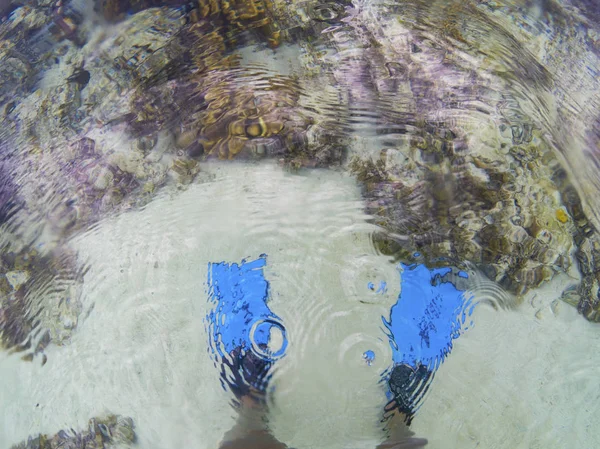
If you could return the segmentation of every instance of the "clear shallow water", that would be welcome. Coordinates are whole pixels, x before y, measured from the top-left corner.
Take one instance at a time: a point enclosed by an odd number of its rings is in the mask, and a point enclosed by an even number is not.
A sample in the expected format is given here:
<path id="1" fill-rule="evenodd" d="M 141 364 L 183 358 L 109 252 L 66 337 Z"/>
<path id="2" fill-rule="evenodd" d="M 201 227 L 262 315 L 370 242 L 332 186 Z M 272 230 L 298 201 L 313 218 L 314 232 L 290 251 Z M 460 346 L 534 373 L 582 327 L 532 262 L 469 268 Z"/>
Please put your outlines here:
<path id="1" fill-rule="evenodd" d="M 67 356 L 51 357 L 45 366 L 16 364 L 12 375 L 33 369 L 40 370 L 38 375 L 31 374 L 31 384 L 18 382 L 23 388 L 15 399 L 14 385 L 3 392 L 3 404 L 13 404 L 7 412 L 16 422 L 6 422 L 6 444 L 25 437 L 29 430 L 31 416 L 24 413 L 19 421 L 15 411 L 29 408 L 29 402 L 41 403 L 42 419 L 48 431 L 72 419 L 73 412 L 83 424 L 89 415 L 113 408 L 138 416 L 138 436 L 143 447 L 177 447 L 182 444 L 192 444 L 196 447 L 214 447 L 234 420 L 228 394 L 220 388 L 218 373 L 209 354 L 204 319 L 208 310 L 206 268 L 209 260 L 238 260 L 246 255 L 269 251 L 270 266 L 278 270 L 268 274 L 274 293 L 271 305 L 286 323 L 290 340 L 295 342 L 286 359 L 301 367 L 307 363 L 299 356 L 314 351 L 318 361 L 304 367 L 319 366 L 326 373 L 333 366 L 339 366 L 338 348 L 328 344 L 325 351 L 315 350 L 323 345 L 323 339 L 344 339 L 346 326 L 356 326 L 356 320 L 345 321 L 326 314 L 343 306 L 335 304 L 335 295 L 327 294 L 327 282 L 340 282 L 335 278 L 342 260 L 351 254 L 366 257 L 369 225 L 365 223 L 357 188 L 350 179 L 325 173 L 304 177 L 284 175 L 276 166 L 252 167 L 222 167 L 216 182 L 195 186 L 173 198 L 163 198 L 139 213 L 126 214 L 73 242 L 92 267 L 86 275 L 86 309 L 95 304 L 82 332 L 67 347 Z M 290 222 L 263 232 L 275 222 L 263 214 L 265 202 L 280 204 L 270 212 Z M 302 370 L 285 364 L 280 368 L 282 376 L 295 383 L 302 380 Z M 363 367 L 359 348 L 354 361 L 349 355 L 344 363 Z M 374 332 L 378 329 L 379 319 L 374 314 L 369 324 Z M 362 426 L 376 426 L 377 409 L 372 411 L 373 419 Z M 300 311 L 309 312 L 310 320 L 296 319 Z M 328 375 L 322 381 L 338 383 L 338 376 Z M 326 354 L 337 356 L 325 364 L 319 363 Z M 380 393 L 376 381 L 364 385 Z M 373 369 L 365 372 L 377 380 L 379 374 Z M 282 396 L 293 385 L 278 387 Z M 231 235 L 225 243 L 219 237 L 223 232 Z M 314 227 L 313 219 L 328 226 Z M 297 373 L 292 377 L 282 374 L 288 371 Z M 323 320 L 330 323 L 324 333 Z M 342 398 L 351 392 L 340 390 Z M 49 381 L 40 383 L 39 374 Z"/>
<path id="2" fill-rule="evenodd" d="M 469 274 L 455 305 L 440 299 L 455 316 L 421 294 L 427 320 L 416 320 L 424 342 L 438 336 L 452 351 L 438 370 L 410 427 L 416 436 L 429 438 L 429 447 L 597 447 L 599 438 L 592 421 L 599 405 L 594 392 L 598 371 L 593 347 L 600 331 L 559 298 L 570 285 L 578 295 L 595 290 L 596 152 L 598 132 L 597 21 L 591 5 L 550 3 L 354 2 L 351 6 L 273 3 L 271 13 L 283 31 L 281 43 L 260 12 L 242 24 L 226 17 L 228 34 L 206 20 L 181 26 L 181 9 L 143 11 L 111 26 L 83 20 L 92 11 L 85 2 L 73 2 L 60 14 L 57 5 L 16 8 L 1 28 L 3 62 L 26 73 L 22 81 L 3 71 L 0 86 L 3 113 L 0 212 L 3 233 L 0 321 L 4 349 L 0 356 L 0 446 L 7 447 L 34 434 L 86 428 L 89 418 L 111 412 L 134 418 L 139 447 L 215 447 L 237 419 L 230 392 L 223 390 L 208 342 L 215 336 L 206 323 L 212 309 L 208 270 L 216 264 L 238 264 L 267 253 L 263 276 L 269 283 L 268 308 L 284 323 L 288 347 L 270 370 L 268 426 L 274 437 L 294 448 L 373 447 L 384 439 L 385 377 L 394 362 L 413 361 L 415 328 L 410 326 L 418 301 L 406 303 L 408 291 L 439 293 L 440 280 L 409 276 L 406 265 L 420 260 L 438 270 L 454 263 Z M 462 300 L 478 304 L 461 328 Z M 442 360 L 417 355 L 432 368 Z M 229 163 L 210 163 L 216 157 L 240 159 Z M 77 22 L 75 37 L 65 16 Z M 61 41 L 52 26 L 67 32 Z M 14 9 L 0 2 L 1 13 Z"/>
<path id="3" fill-rule="evenodd" d="M 94 307 L 66 347 L 49 347 L 46 365 L 22 363 L 18 357 L 3 355 L 1 396 L 4 416 L 0 442 L 4 448 L 34 432 L 51 432 L 67 426 L 83 428 L 89 417 L 110 411 L 133 417 L 140 447 L 215 447 L 235 420 L 230 394 L 220 387 L 218 371 L 208 351 L 205 317 L 210 308 L 206 287 L 206 266 L 212 260 L 234 260 L 263 251 L 269 252 L 265 275 L 270 281 L 272 293 L 269 305 L 285 323 L 290 343 L 286 357 L 277 361 L 271 382 L 275 389 L 269 421 L 275 436 L 292 447 L 373 447 L 382 437 L 379 420 L 387 399 L 379 378 L 393 358 L 380 321 L 397 299 L 398 274 L 393 263 L 374 251 L 368 236 L 373 230 L 362 210 L 359 192 L 353 180 L 341 174 L 314 171 L 304 176 L 285 174 L 276 166 L 218 165 L 214 181 L 191 186 L 187 191 L 163 196 L 139 212 L 126 213 L 73 240 L 72 245 L 89 264 L 84 283 L 84 315 Z M 592 422 L 599 403 L 594 399 L 598 360 L 581 342 L 598 338 L 598 327 L 581 320 L 574 309 L 560 302 L 552 311 L 551 302 L 557 292 L 549 288 L 512 311 L 498 310 L 483 304 L 474 313 L 475 326 L 455 341 L 454 349 L 439 370 L 426 399 L 412 426 L 414 432 L 429 439 L 431 447 L 594 447 L 598 437 Z M 369 266 L 380 267 L 376 277 L 388 281 L 389 292 L 363 304 L 347 293 L 349 279 L 361 278 Z M 369 348 L 378 355 L 370 367 L 361 356 Z M 288 220 L 287 225 L 262 231 L 276 222 L 273 217 Z M 265 217 L 264 203 L 280 205 Z M 357 282 L 368 294 L 367 282 Z M 225 241 L 217 237 L 224 233 L 230 237 Z"/>

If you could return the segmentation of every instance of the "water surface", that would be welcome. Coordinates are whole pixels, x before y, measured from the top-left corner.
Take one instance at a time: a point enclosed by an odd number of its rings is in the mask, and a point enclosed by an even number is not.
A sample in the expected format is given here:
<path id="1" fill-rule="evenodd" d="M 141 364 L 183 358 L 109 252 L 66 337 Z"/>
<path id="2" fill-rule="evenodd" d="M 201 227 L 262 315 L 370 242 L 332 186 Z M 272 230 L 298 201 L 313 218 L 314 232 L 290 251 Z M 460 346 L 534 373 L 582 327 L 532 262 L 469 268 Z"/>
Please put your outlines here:
<path id="1" fill-rule="evenodd" d="M 280 441 L 296 449 L 373 448 L 389 434 L 390 377 L 398 365 L 422 373 L 408 393 L 414 414 L 409 429 L 433 448 L 600 448 L 594 417 L 600 412 L 597 384 L 600 357 L 594 349 L 600 329 L 577 311 L 594 320 L 599 212 L 598 145 L 600 141 L 600 28 L 597 5 L 586 1 L 437 1 L 269 2 L 241 17 L 214 11 L 202 19 L 194 3 L 164 2 L 168 7 L 149 10 L 144 2 L 40 2 L 30 5 L 0 0 L 0 228 L 0 338 L 0 447 L 10 447 L 34 434 L 85 429 L 90 418 L 113 412 L 134 419 L 138 448 L 215 448 L 237 419 L 234 389 L 220 369 L 239 343 L 266 360 L 264 376 L 253 387 L 266 393 L 268 430 Z M 105 18 L 92 11 L 103 3 Z M 581 292 L 592 294 L 584 308 Z"/>

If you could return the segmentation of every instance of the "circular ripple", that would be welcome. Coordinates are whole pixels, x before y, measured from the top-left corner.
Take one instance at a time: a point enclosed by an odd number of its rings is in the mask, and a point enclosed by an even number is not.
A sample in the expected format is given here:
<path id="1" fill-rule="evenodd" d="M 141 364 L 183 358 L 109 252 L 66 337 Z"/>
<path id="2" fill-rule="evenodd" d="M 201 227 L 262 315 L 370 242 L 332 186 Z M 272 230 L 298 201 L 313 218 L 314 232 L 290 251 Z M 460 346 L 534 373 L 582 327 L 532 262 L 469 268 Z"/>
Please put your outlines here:
<path id="1" fill-rule="evenodd" d="M 338 363 L 345 369 L 351 369 L 356 370 L 365 367 L 372 371 L 373 377 L 380 377 L 382 372 L 389 368 L 392 358 L 391 348 L 389 342 L 382 331 L 379 336 L 362 333 L 355 333 L 347 336 L 340 344 L 338 356 Z"/>
<path id="2" fill-rule="evenodd" d="M 373 255 L 363 255 L 346 262 L 345 266 L 340 271 L 340 282 L 346 296 L 350 300 L 368 304 L 391 304 L 397 299 L 400 292 L 400 280 L 398 270 L 396 265 L 390 262 L 385 258 Z"/>
<path id="3" fill-rule="evenodd" d="M 467 270 L 469 277 L 468 284 L 468 292 L 473 298 L 473 302 L 490 305 L 495 309 L 509 309 L 514 308 L 517 304 L 517 298 L 503 289 L 499 284 L 491 280 L 474 267 L 469 266 Z"/>
<path id="4" fill-rule="evenodd" d="M 284 356 L 288 343 L 285 328 L 282 323 L 275 319 L 270 318 L 260 320 L 254 323 L 250 331 L 250 339 L 253 351 L 262 358 L 269 360 L 276 360 Z"/>

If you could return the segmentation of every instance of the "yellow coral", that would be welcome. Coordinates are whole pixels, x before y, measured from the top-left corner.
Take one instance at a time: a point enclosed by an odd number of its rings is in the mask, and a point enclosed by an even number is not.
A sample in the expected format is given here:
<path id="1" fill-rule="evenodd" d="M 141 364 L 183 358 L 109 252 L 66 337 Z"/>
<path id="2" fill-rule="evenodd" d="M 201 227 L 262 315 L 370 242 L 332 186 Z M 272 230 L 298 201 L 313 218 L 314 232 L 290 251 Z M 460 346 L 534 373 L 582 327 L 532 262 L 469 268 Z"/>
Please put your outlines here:
<path id="1" fill-rule="evenodd" d="M 568 216 L 564 209 L 560 208 L 556 210 L 556 219 L 560 222 L 564 224 L 565 223 L 568 221 Z"/>

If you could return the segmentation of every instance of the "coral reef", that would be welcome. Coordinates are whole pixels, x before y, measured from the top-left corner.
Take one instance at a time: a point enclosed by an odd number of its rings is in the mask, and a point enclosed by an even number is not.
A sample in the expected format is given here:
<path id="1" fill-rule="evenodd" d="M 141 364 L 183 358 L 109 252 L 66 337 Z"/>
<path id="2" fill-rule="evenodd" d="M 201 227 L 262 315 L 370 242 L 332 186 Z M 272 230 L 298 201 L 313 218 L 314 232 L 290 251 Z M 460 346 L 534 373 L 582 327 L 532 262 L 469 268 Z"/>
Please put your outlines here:
<path id="1" fill-rule="evenodd" d="M 369 211 L 376 217 L 376 222 L 388 231 L 387 235 L 376 237 L 376 244 L 381 251 L 403 260 L 410 260 L 412 254 L 418 252 L 433 264 L 438 259 L 457 262 L 469 261 L 475 264 L 489 277 L 511 292 L 521 294 L 552 278 L 555 273 L 567 271 L 572 262 L 573 222 L 562 203 L 559 188 L 548 181 L 552 175 L 547 159 L 553 158 L 550 150 L 540 153 L 540 148 L 532 145 L 510 148 L 504 159 L 492 160 L 476 154 L 469 154 L 464 146 L 460 148 L 454 139 L 426 137 L 413 139 L 408 151 L 400 158 L 388 149 L 378 161 L 355 159 L 350 163 L 350 168 L 363 183 Z"/>
<path id="2" fill-rule="evenodd" d="M 56 449 L 61 448 L 86 449 L 104 449 L 130 447 L 135 443 L 136 438 L 133 420 L 130 418 L 117 415 L 110 415 L 103 418 L 92 418 L 89 422 L 88 429 L 78 432 L 71 430 L 62 430 L 53 435 L 39 435 L 29 437 L 27 441 L 15 445 L 10 449 Z"/>
<path id="3" fill-rule="evenodd" d="M 196 22 L 209 20 L 212 26 L 220 30 L 226 30 L 227 41 L 235 41 L 237 35 L 246 30 L 256 30 L 272 48 L 278 46 L 280 42 L 280 32 L 278 27 L 271 17 L 271 11 L 272 6 L 270 0 L 252 0 L 240 1 L 218 0 L 201 0 L 188 2 L 183 0 L 101 0 L 96 2 L 96 8 L 107 20 L 114 21 L 123 18 L 125 14 L 139 12 L 149 8 L 164 7 L 179 7 L 186 15 L 188 21 Z"/>
<path id="4" fill-rule="evenodd" d="M 0 259 L 0 348 L 14 352 L 23 353 L 22 358 L 29 361 L 40 354 L 43 362 L 47 361 L 43 351 L 50 342 L 60 345 L 67 343 L 78 322 L 82 306 L 80 300 L 80 290 L 82 279 L 82 273 L 76 270 L 75 255 L 64 252 L 60 254 L 42 254 L 34 248 L 26 247 L 17 252 L 3 249 Z"/>
<path id="5" fill-rule="evenodd" d="M 591 321 L 600 321 L 600 240 L 578 186 L 558 159 L 561 150 L 547 130 L 551 110 L 547 96 L 553 87 L 554 77 L 545 67 L 555 45 L 548 41 L 537 59 L 535 45 L 522 36 L 512 39 L 481 7 L 450 2 L 434 14 L 427 2 L 417 0 L 396 5 L 372 5 L 309 1 L 254 1 L 106 0 L 94 2 L 111 27 L 91 28 L 70 1 L 35 1 L 23 6 L 9 1 L 0 2 L 0 114 L 4 126 L 0 134 L 1 154 L 0 222 L 16 242 L 2 246 L 0 280 L 0 343 L 4 349 L 26 352 L 25 359 L 40 353 L 49 342 L 65 343 L 78 322 L 80 270 L 76 258 L 65 249 L 65 241 L 100 220 L 146 203 L 166 183 L 182 188 L 196 179 L 207 159 L 254 161 L 274 157 L 290 167 L 343 167 L 354 173 L 363 187 L 368 211 L 383 231 L 374 238 L 379 251 L 408 262 L 416 251 L 432 265 L 446 261 L 475 263 L 487 276 L 518 296 L 576 265 L 583 279 L 562 296 Z M 271 65 L 248 63 L 248 47 L 261 56 L 279 61 Z M 60 280 L 65 288 L 53 296 L 47 294 L 49 280 Z M 291 47 L 295 52 L 285 73 L 277 72 Z M 467 26 L 457 18 L 468 16 L 476 26 Z M 483 40 L 477 30 L 486 29 L 492 37 Z M 530 96 L 533 108 L 521 99 Z M 30 235 L 18 235 L 26 227 Z"/>
<path id="6" fill-rule="evenodd" d="M 245 158 L 281 157 L 287 160 L 305 160 L 308 165 L 328 166 L 341 160 L 342 149 L 333 145 L 321 145 L 316 136 L 318 129 L 310 115 L 305 113 L 298 102 L 298 87 L 293 80 L 285 77 L 272 77 L 258 89 L 252 86 L 252 80 L 239 81 L 234 72 L 217 71 L 186 81 L 174 81 L 146 90 L 134 98 L 133 110 L 139 111 L 130 123 L 135 136 L 156 132 L 157 127 L 171 130 L 176 136 L 176 145 L 192 157 L 228 159 Z"/>

